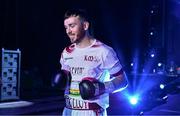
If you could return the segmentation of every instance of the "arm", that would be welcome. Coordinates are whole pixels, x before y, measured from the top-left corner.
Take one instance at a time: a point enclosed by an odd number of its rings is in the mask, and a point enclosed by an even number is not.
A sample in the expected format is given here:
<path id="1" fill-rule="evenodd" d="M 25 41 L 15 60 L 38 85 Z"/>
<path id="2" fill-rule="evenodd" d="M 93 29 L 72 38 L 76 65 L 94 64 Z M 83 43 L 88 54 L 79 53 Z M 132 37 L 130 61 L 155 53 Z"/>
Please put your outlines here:
<path id="1" fill-rule="evenodd" d="M 81 97 L 86 100 L 91 99 L 93 99 L 105 93 L 110 93 L 120 91 L 126 87 L 127 87 L 127 80 L 124 72 L 114 77 L 111 81 L 105 82 L 104 83 L 99 81 L 99 80 L 96 79 L 91 77 L 87 77 L 82 80 L 79 86 Z"/>
<path id="2" fill-rule="evenodd" d="M 64 58 L 64 56 L 65 48 L 61 54 L 60 61 L 61 68 L 60 73 L 62 77 L 65 81 L 64 80 L 65 85 L 65 89 L 68 90 L 69 87 L 71 82 L 71 78 L 72 78 L 70 73 L 70 69 L 68 65 L 67 66 L 66 62 Z"/>
<path id="3" fill-rule="evenodd" d="M 119 60 L 116 55 L 116 53 L 112 50 L 114 49 L 111 49 L 107 52 L 106 52 L 102 58 L 103 59 L 101 65 L 100 64 L 100 69 L 104 70 L 108 70 L 108 71 L 110 74 L 111 80 L 109 81 L 102 81 L 98 80 L 95 78 L 90 77 L 84 78 L 81 82 L 79 87 L 81 96 L 84 99 L 88 99 L 95 98 L 105 93 L 111 93 L 119 91 L 127 87 L 127 79 L 125 73 L 122 69 L 122 67 Z M 104 79 L 108 77 L 104 76 L 106 75 L 102 75 L 100 78 Z"/>
<path id="4" fill-rule="evenodd" d="M 105 91 L 108 93 L 114 93 L 122 90 L 126 88 L 128 84 L 128 82 L 124 71 L 121 71 L 122 73 L 118 75 L 114 76 L 113 77 L 111 80 L 104 83 L 105 87 Z"/>

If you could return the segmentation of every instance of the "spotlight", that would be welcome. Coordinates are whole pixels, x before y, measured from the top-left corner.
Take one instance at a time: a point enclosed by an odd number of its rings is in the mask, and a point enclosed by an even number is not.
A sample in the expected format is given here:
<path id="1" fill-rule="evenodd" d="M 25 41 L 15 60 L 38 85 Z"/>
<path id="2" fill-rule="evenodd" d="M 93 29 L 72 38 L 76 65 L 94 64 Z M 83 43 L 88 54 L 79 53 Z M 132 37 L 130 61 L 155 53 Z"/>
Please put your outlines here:
<path id="1" fill-rule="evenodd" d="M 152 15 L 154 12 L 153 10 L 150 11 Z"/>
<path id="2" fill-rule="evenodd" d="M 134 63 L 129 64 L 133 67 Z"/>
<path id="3" fill-rule="evenodd" d="M 165 85 L 164 84 L 160 84 L 160 89 L 164 89 Z"/>
<path id="4" fill-rule="evenodd" d="M 136 105 L 138 102 L 138 97 L 137 96 L 134 96 L 130 97 L 129 101 L 132 105 Z"/>
<path id="5" fill-rule="evenodd" d="M 149 57 L 153 58 L 157 56 L 158 54 L 157 55 L 157 50 L 155 48 L 151 48 L 150 50 L 149 48 L 148 55 Z"/>
<path id="6" fill-rule="evenodd" d="M 158 63 L 158 67 L 161 67 L 162 65 L 162 63 Z"/>
<path id="7" fill-rule="evenodd" d="M 155 55 L 153 52 L 151 55 L 152 59 Z"/>
<path id="8" fill-rule="evenodd" d="M 157 74 L 164 74 L 164 64 L 160 62 L 157 64 Z"/>
<path id="9" fill-rule="evenodd" d="M 150 32 L 151 37 L 153 35 L 155 34 L 152 32 Z"/>

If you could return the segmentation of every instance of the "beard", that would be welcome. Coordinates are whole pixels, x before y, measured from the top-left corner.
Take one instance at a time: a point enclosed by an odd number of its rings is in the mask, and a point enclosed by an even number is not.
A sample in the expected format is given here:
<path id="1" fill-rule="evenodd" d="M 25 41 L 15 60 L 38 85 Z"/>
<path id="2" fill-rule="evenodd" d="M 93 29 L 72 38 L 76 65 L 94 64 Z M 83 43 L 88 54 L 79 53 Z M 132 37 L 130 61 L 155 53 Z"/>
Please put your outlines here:
<path id="1" fill-rule="evenodd" d="M 80 31 L 80 32 L 76 34 L 72 33 L 73 34 L 68 34 L 68 38 L 69 37 L 72 44 L 75 43 L 76 43 L 76 44 L 81 42 L 81 41 L 85 36 L 85 31 Z"/>

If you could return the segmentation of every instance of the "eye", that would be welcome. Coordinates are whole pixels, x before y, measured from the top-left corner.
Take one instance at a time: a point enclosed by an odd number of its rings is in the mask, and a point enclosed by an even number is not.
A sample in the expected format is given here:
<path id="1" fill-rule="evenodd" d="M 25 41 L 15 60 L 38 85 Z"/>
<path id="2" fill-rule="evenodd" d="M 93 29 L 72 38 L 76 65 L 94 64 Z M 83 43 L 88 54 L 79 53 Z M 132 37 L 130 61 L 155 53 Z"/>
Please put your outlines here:
<path id="1" fill-rule="evenodd" d="M 75 26 L 75 24 L 70 24 L 69 26 L 72 28 L 76 27 Z"/>

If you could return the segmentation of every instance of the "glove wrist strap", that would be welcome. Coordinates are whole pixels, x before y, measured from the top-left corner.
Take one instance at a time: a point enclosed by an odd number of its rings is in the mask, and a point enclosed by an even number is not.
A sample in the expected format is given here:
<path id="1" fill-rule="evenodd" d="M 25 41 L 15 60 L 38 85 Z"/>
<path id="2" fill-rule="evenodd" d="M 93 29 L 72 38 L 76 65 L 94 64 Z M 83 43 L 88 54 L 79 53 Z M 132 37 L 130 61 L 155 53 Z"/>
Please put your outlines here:
<path id="1" fill-rule="evenodd" d="M 109 81 L 104 83 L 106 92 L 108 93 L 112 93 L 115 89 L 113 82 Z"/>

